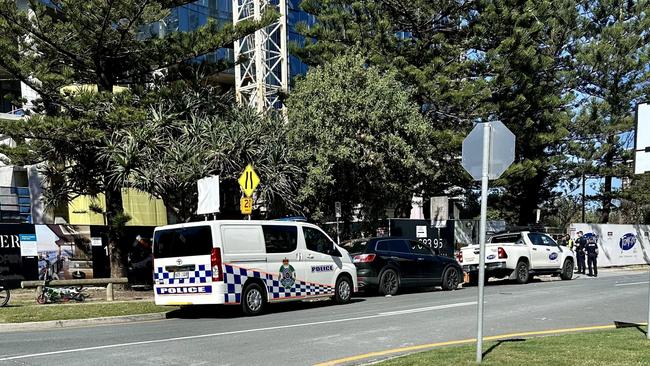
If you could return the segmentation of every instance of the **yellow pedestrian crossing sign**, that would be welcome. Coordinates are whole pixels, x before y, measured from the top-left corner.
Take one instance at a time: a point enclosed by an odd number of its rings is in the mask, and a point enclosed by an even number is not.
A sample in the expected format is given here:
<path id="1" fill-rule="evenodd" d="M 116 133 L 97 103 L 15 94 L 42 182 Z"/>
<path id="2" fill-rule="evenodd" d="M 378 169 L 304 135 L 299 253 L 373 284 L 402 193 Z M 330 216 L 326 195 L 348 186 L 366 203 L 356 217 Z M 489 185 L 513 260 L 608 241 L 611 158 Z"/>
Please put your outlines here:
<path id="1" fill-rule="evenodd" d="M 258 185 L 260 181 L 258 176 L 251 165 L 249 163 L 241 175 L 238 180 L 240 186 L 246 197 L 251 197 L 254 191 Z"/>

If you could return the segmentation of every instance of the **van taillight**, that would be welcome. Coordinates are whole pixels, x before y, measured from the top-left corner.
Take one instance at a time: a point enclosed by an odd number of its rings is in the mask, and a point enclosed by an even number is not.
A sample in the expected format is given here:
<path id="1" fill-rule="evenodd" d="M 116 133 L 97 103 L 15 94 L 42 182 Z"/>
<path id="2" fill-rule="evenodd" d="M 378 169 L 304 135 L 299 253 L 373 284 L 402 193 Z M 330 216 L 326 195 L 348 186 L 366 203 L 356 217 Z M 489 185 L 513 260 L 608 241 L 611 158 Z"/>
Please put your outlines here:
<path id="1" fill-rule="evenodd" d="M 362 255 L 357 255 L 353 257 L 353 263 L 367 263 L 371 262 L 375 259 L 376 255 L 377 254 L 360 254 Z"/>
<path id="2" fill-rule="evenodd" d="M 501 259 L 506 259 L 508 258 L 507 254 L 503 248 L 502 247 L 498 247 L 498 258 Z"/>
<path id="3" fill-rule="evenodd" d="M 211 252 L 211 257 L 212 279 L 214 281 L 223 281 L 222 265 L 222 261 L 221 252 L 220 248 L 213 248 Z"/>
<path id="4" fill-rule="evenodd" d="M 460 250 L 457 255 L 457 259 L 459 263 L 462 263 L 463 261 L 463 255 L 462 250 Z"/>

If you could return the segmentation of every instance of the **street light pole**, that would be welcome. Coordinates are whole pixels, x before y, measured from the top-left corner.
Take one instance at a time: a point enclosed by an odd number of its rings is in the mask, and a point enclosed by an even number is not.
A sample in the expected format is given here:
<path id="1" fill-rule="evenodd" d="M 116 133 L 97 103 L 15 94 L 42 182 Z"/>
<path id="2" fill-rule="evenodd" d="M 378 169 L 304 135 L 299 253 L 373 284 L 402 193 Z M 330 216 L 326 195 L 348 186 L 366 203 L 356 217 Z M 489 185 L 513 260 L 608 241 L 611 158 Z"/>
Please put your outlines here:
<path id="1" fill-rule="evenodd" d="M 478 290 L 477 338 L 476 361 L 478 363 L 482 362 L 483 330 L 484 296 L 485 260 L 486 225 L 487 207 L 487 201 L 489 170 L 490 148 L 490 123 L 484 123 L 483 128 L 483 151 L 482 164 L 481 187 L 481 202 L 479 242 L 479 267 Z"/>

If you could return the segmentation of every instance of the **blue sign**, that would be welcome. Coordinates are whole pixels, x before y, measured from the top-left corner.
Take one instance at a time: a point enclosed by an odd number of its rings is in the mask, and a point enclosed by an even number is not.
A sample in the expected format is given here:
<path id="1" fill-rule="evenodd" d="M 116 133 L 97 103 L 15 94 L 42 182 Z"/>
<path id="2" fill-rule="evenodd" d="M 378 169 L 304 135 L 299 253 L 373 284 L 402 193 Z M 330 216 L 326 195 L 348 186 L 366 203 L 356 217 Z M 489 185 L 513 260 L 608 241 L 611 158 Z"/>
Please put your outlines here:
<path id="1" fill-rule="evenodd" d="M 558 258 L 558 253 L 554 252 L 553 252 L 549 255 L 549 259 L 552 260 L 554 260 Z"/>
<path id="2" fill-rule="evenodd" d="M 623 235 L 620 240 L 619 243 L 620 248 L 624 251 L 626 251 L 632 249 L 636 243 L 636 238 L 635 234 L 631 233 L 626 233 L 628 234 Z"/>
<path id="3" fill-rule="evenodd" d="M 28 241 L 37 241 L 37 239 L 36 234 L 19 234 L 19 239 L 21 242 Z"/>

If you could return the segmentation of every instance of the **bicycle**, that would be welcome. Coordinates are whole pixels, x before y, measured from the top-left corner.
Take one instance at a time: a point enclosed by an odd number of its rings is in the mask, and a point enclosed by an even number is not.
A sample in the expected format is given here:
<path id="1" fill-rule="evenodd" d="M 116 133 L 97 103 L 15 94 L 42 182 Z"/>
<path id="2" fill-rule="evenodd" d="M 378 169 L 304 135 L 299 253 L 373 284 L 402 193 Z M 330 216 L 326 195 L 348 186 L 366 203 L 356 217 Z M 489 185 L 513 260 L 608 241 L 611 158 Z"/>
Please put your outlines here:
<path id="1" fill-rule="evenodd" d="M 0 307 L 3 307 L 7 305 L 10 299 L 10 291 L 4 284 L 0 283 Z"/>
<path id="2" fill-rule="evenodd" d="M 83 302 L 90 295 L 82 291 L 84 286 L 74 287 L 68 287 L 59 289 L 51 287 L 43 286 L 42 292 L 37 296 L 36 300 L 38 304 L 54 303 L 59 302 L 67 302 L 73 300 L 79 302 Z"/>

